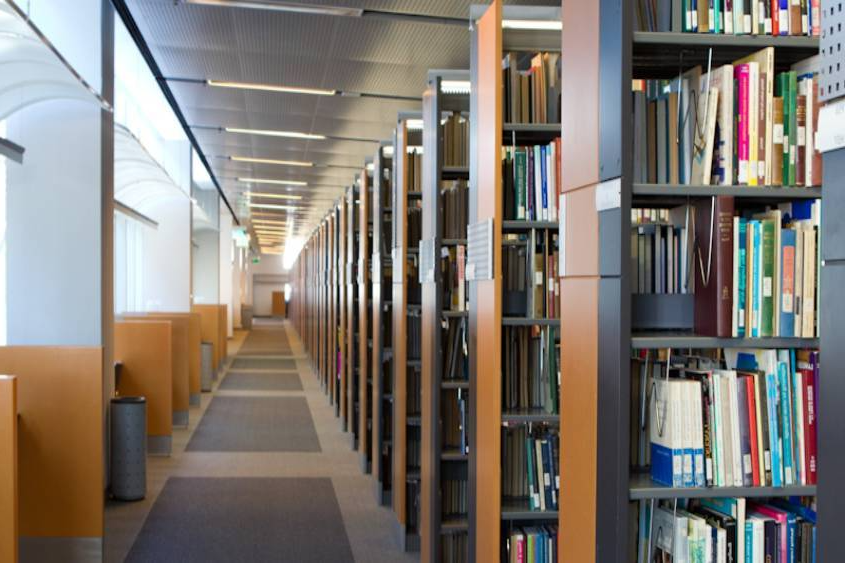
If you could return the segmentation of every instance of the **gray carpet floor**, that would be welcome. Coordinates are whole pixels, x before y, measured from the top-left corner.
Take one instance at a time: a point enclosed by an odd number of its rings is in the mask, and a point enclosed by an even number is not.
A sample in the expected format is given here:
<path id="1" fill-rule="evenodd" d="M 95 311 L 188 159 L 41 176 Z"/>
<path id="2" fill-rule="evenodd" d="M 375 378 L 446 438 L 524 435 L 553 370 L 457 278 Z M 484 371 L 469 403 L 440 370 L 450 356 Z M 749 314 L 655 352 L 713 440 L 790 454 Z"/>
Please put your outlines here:
<path id="1" fill-rule="evenodd" d="M 262 358 L 234 357 L 229 370 L 250 369 L 258 369 L 287 370 L 291 371 L 296 370 L 296 361 L 292 359 Z"/>
<path id="2" fill-rule="evenodd" d="M 205 563 L 318 562 L 350 562 L 354 560 L 331 479 L 325 478 L 183 478 L 171 477 L 156 501 L 126 560 L 130 563 L 155 562 Z"/>
<path id="3" fill-rule="evenodd" d="M 320 452 L 321 448 L 307 402 L 304 397 L 247 397 L 215 396 L 187 445 L 186 451 L 235 452 Z"/>
<path id="4" fill-rule="evenodd" d="M 298 373 L 294 372 L 290 373 L 278 372 L 280 373 L 252 373 L 234 372 L 230 371 L 222 381 L 217 390 L 272 391 L 302 391 L 303 387 Z"/>

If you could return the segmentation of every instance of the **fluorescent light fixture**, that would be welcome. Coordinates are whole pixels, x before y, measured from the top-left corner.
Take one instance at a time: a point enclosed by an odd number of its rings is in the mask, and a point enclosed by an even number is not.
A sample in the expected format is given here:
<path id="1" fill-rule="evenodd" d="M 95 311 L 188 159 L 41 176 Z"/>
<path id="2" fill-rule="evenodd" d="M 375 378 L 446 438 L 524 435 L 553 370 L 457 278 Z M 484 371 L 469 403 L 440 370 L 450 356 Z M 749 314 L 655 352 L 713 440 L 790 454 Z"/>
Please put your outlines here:
<path id="1" fill-rule="evenodd" d="M 406 125 L 407 129 L 412 130 L 423 130 L 423 119 L 406 119 Z"/>
<path id="2" fill-rule="evenodd" d="M 244 183 L 261 184 L 283 185 L 292 186 L 307 186 L 308 183 L 304 181 L 292 180 L 282 180 L 258 178 L 237 178 L 237 181 Z"/>
<path id="3" fill-rule="evenodd" d="M 252 219 L 252 223 L 255 225 L 264 225 L 268 226 L 277 225 L 287 225 L 288 221 L 278 221 L 262 219 Z"/>
<path id="4" fill-rule="evenodd" d="M 366 170 L 369 171 L 373 171 L 374 169 L 374 163 L 371 162 L 366 164 Z"/>
<path id="5" fill-rule="evenodd" d="M 268 164 L 298 167 L 313 167 L 315 163 L 311 162 L 269 159 L 234 156 L 230 156 L 229 159 L 234 162 L 239 162 L 261 164 Z"/>
<path id="6" fill-rule="evenodd" d="M 191 4 L 224 7 L 252 9 L 275 11 L 304 14 L 356 17 L 360 17 L 364 14 L 362 9 L 337 6 L 327 6 L 290 2 L 280 2 L 265 0 L 183 0 L 186 4 Z"/>
<path id="7" fill-rule="evenodd" d="M 297 210 L 298 206 L 268 204 L 250 203 L 249 206 L 251 208 L 268 209 L 283 210 Z"/>
<path id="8" fill-rule="evenodd" d="M 516 20 L 504 19 L 502 22 L 502 28 L 505 29 L 530 30 L 536 30 L 540 31 L 545 30 L 562 30 L 562 22 L 558 20 Z"/>
<path id="9" fill-rule="evenodd" d="M 246 134 L 264 136 L 269 136 L 289 138 L 309 140 L 323 140 L 327 138 L 323 135 L 313 134 L 298 132 L 274 130 L 255 129 L 239 128 L 225 127 L 224 130 L 230 133 Z"/>
<path id="10" fill-rule="evenodd" d="M 441 91 L 448 94 L 469 94 L 471 90 L 471 83 L 467 80 L 441 80 Z"/>
<path id="11" fill-rule="evenodd" d="M 272 193 L 250 192 L 245 192 L 244 195 L 251 197 L 258 197 L 278 199 L 293 200 L 298 200 L 302 199 L 302 196 L 298 195 L 278 194 Z"/>
<path id="12" fill-rule="evenodd" d="M 270 235 L 274 234 L 277 235 L 282 234 L 287 232 L 287 229 L 272 229 L 255 227 L 254 231 L 258 234 L 266 234 Z"/>
<path id="13" fill-rule="evenodd" d="M 299 94 L 326 96 L 332 96 L 336 94 L 336 90 L 298 87 L 294 87 L 278 85 L 225 81 L 212 80 L 205 80 L 208 86 L 235 89 L 252 90 Z"/>

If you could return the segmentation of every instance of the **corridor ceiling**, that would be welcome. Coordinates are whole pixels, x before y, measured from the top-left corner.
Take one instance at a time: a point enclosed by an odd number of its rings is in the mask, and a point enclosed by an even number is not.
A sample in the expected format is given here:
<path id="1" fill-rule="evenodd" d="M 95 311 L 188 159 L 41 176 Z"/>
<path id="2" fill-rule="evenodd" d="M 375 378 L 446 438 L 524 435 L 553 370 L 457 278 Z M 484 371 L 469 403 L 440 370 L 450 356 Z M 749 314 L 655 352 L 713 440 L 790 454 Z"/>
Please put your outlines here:
<path id="1" fill-rule="evenodd" d="M 301 196 L 301 200 L 271 199 L 260 202 L 297 207 L 291 211 L 269 210 L 294 217 L 293 228 L 286 236 L 306 237 L 376 151 L 379 141 L 391 139 L 398 111 L 419 110 L 428 69 L 469 68 L 470 44 L 469 22 L 463 23 L 473 2 L 461 0 L 301 0 L 299 6 L 331 6 L 378 11 L 377 17 L 304 13 L 259 9 L 242 0 L 124 0 L 226 196 L 243 223 L 250 212 L 242 195 L 246 191 Z M 208 80 L 338 91 L 332 96 L 209 86 Z M 229 128 L 294 132 L 328 137 L 324 139 L 304 139 L 225 131 Z M 309 167 L 231 159 L 238 158 L 314 163 Z M 559 0 L 510 0 L 507 4 L 560 5 Z M 238 179 L 293 181 L 308 185 L 254 184 Z M 404 15 L 419 15 L 453 19 L 449 23 Z M 272 4 L 273 0 L 256 0 L 252 5 Z"/>

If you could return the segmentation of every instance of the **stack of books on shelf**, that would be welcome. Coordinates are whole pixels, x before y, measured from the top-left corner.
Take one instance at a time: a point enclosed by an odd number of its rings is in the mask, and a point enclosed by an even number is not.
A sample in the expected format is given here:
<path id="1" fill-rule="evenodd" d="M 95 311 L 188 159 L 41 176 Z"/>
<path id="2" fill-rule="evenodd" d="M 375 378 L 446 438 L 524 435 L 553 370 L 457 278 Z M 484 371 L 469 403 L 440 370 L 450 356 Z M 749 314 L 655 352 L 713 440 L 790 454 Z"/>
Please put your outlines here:
<path id="1" fill-rule="evenodd" d="M 767 47 L 753 54 L 705 73 L 699 65 L 671 80 L 633 80 L 634 134 L 634 180 L 638 183 L 809 187 L 821 185 L 822 161 L 816 140 L 820 105 L 818 87 L 819 57 L 815 56 L 793 65 L 788 72 L 775 73 L 775 48 Z"/>
<path id="2" fill-rule="evenodd" d="M 455 390 L 443 390 L 443 448 L 455 451 L 461 454 L 467 454 L 469 450 L 468 445 L 467 427 L 466 422 L 468 402 L 468 393 L 460 388 Z"/>
<path id="3" fill-rule="evenodd" d="M 503 406 L 505 410 L 515 412 L 531 410 L 555 414 L 559 412 L 559 349 L 555 342 L 557 329 L 550 327 L 518 327 L 502 326 L 503 372 Z"/>
<path id="4" fill-rule="evenodd" d="M 465 318 L 458 318 L 449 322 L 448 329 L 443 332 L 443 359 L 444 363 L 442 377 L 442 381 L 468 381 L 468 375 L 467 332 L 467 323 Z"/>
<path id="5" fill-rule="evenodd" d="M 502 151 L 504 206 L 504 220 L 558 221 L 558 198 L 561 185 L 560 164 L 560 137 L 548 144 L 528 146 L 503 146 Z"/>
<path id="6" fill-rule="evenodd" d="M 466 296 L 466 280 L 465 276 L 466 258 L 466 245 L 457 245 L 450 247 L 443 247 L 441 253 L 441 270 L 443 283 L 443 309 L 449 311 L 467 311 Z"/>
<path id="7" fill-rule="evenodd" d="M 450 112 L 447 117 L 443 120 L 442 126 L 443 134 L 443 146 L 444 166 L 449 167 L 467 167 L 469 162 L 469 122 L 468 117 L 456 112 Z"/>
<path id="8" fill-rule="evenodd" d="M 560 123 L 561 84 L 560 53 L 541 52 L 537 53 L 509 52 L 504 56 L 502 66 L 504 90 L 503 111 L 503 120 L 508 123 Z"/>
<path id="9" fill-rule="evenodd" d="M 817 480 L 817 407 L 819 368 L 818 350 L 724 349 L 724 358 L 700 356 L 673 355 L 666 366 L 666 359 L 653 363 L 638 357 L 639 385 L 635 396 L 639 402 L 642 424 L 632 444 L 639 465 L 649 465 L 653 482 L 672 487 L 778 487 L 815 484 Z M 647 439 L 650 447 L 643 447 Z"/>
<path id="10" fill-rule="evenodd" d="M 468 508 L 467 481 L 458 479 L 444 479 L 442 482 L 442 491 L 441 500 L 442 514 L 444 518 L 466 517 Z"/>
<path id="11" fill-rule="evenodd" d="M 559 314 L 558 243 L 557 232 L 532 230 L 528 235 L 506 235 L 506 245 L 502 251 L 503 291 L 503 316 L 539 318 L 558 318 Z"/>
<path id="12" fill-rule="evenodd" d="M 466 180 L 453 180 L 441 182 L 441 194 L 443 202 L 444 221 L 443 232 L 443 237 L 447 239 L 461 239 L 466 237 L 468 210 L 468 196 L 469 192 Z"/>
<path id="13" fill-rule="evenodd" d="M 406 185 L 409 192 L 421 192 L 422 188 L 422 171 L 423 161 L 422 148 L 418 147 L 409 147 L 408 152 L 405 169 L 406 179 Z"/>
<path id="14" fill-rule="evenodd" d="M 821 23 L 821 0 L 637 0 L 635 11 L 635 24 L 638 31 L 684 32 L 717 34 L 792 35 L 819 36 Z"/>
<path id="15" fill-rule="evenodd" d="M 442 552 L 440 561 L 444 563 L 463 563 L 467 561 L 468 541 L 468 534 L 446 534 L 441 539 L 441 548 Z"/>
<path id="16" fill-rule="evenodd" d="M 675 503 L 664 502 L 655 506 L 641 500 L 639 511 L 640 526 L 635 561 L 642 563 L 653 561 L 693 562 L 698 561 L 728 561 L 752 563 L 784 562 L 791 563 L 811 563 L 816 561 L 816 512 L 814 500 L 805 498 L 779 499 L 758 502 L 743 498 L 721 498 L 717 499 L 697 499 Z"/>
<path id="17" fill-rule="evenodd" d="M 558 551 L 557 526 L 537 526 L 516 529 L 510 533 L 507 543 L 507 559 L 502 559 L 510 563 L 556 563 L 558 559 Z"/>
<path id="18" fill-rule="evenodd" d="M 817 295 L 818 291 L 820 206 L 818 200 L 795 201 L 756 212 L 736 213 L 734 197 L 718 196 L 710 203 L 696 205 L 696 226 L 697 252 L 704 260 L 695 263 L 695 329 L 698 334 L 725 337 L 816 337 L 818 333 Z M 714 234 L 710 245 L 711 230 Z"/>
<path id="19" fill-rule="evenodd" d="M 690 250 L 694 244 L 690 238 L 692 230 L 688 227 L 693 211 L 690 206 L 680 206 L 673 209 L 632 209 L 631 254 L 631 276 L 632 292 L 636 294 L 683 294 L 692 293 L 690 278 Z"/>
<path id="20" fill-rule="evenodd" d="M 556 430 L 550 427 L 540 426 L 532 429 L 527 425 L 517 425 L 512 427 L 504 427 L 502 433 L 502 450 L 505 463 L 502 469 L 503 485 L 503 498 L 508 499 L 527 499 L 526 508 L 533 511 L 557 511 L 560 491 L 560 483 L 558 467 L 559 437 Z"/>

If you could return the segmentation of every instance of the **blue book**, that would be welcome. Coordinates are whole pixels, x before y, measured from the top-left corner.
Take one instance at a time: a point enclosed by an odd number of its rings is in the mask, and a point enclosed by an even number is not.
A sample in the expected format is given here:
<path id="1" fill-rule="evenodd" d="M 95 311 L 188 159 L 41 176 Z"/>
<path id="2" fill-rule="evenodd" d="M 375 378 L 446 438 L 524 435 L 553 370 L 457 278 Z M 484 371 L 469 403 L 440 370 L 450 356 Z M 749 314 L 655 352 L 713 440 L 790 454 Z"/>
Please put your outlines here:
<path id="1" fill-rule="evenodd" d="M 796 231 L 792 229 L 781 229 L 781 276 L 780 285 L 781 289 L 780 328 L 780 336 L 794 336 L 794 323 L 795 281 Z"/>
<path id="2" fill-rule="evenodd" d="M 547 146 L 544 145 L 540 147 L 541 173 L 542 187 L 541 191 L 542 197 L 542 220 L 548 220 L 548 180 L 547 157 Z"/>
<path id="3" fill-rule="evenodd" d="M 737 285 L 738 283 L 736 314 L 737 314 L 737 336 L 741 338 L 746 337 L 746 314 L 745 316 L 747 294 L 746 296 L 747 256 L 747 220 L 743 218 L 739 218 L 738 249 L 738 276 Z"/>
<path id="4" fill-rule="evenodd" d="M 791 374 L 789 370 L 788 359 L 788 350 L 779 350 L 778 372 L 780 396 L 780 403 L 779 408 L 782 416 L 780 420 L 782 431 L 782 448 L 784 475 L 784 485 L 790 485 L 795 483 L 793 452 L 794 452 L 792 432 L 792 427 Z"/>
<path id="5" fill-rule="evenodd" d="M 541 453 L 543 466 L 542 469 L 542 493 L 545 497 L 545 505 L 547 510 L 554 510 L 554 501 L 552 493 L 551 474 L 551 455 L 549 447 L 549 442 L 547 438 L 543 438 L 541 441 Z"/>
<path id="6" fill-rule="evenodd" d="M 772 484 L 775 488 L 783 486 L 783 478 L 781 460 L 782 443 L 780 438 L 779 425 L 779 392 L 776 374 L 766 372 L 766 379 L 767 403 L 768 411 L 772 474 Z"/>
<path id="7" fill-rule="evenodd" d="M 753 522 L 750 520 L 746 520 L 745 525 L 744 541 L 745 547 L 744 554 L 745 562 L 754 562 L 753 553 L 753 546 L 754 542 L 753 539 L 754 535 L 753 526 Z"/>

